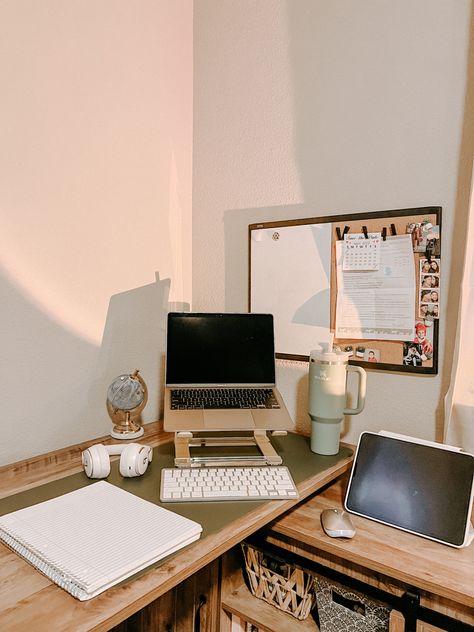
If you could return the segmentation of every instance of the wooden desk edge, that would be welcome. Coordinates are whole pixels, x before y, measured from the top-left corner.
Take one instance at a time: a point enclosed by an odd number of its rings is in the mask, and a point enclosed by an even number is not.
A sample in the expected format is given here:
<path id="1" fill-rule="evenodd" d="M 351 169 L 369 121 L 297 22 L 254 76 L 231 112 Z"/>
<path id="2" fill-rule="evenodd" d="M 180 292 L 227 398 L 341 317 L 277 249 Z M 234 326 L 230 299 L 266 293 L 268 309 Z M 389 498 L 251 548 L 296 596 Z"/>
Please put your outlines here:
<path id="1" fill-rule="evenodd" d="M 350 469 L 353 456 L 347 456 L 330 468 L 307 479 L 298 484 L 299 500 L 270 501 L 261 505 L 255 510 L 230 524 L 225 528 L 198 541 L 133 581 L 112 588 L 92 600 L 94 608 L 81 608 L 82 604 L 91 602 L 78 602 L 65 593 L 66 602 L 72 605 L 79 619 L 83 616 L 88 630 L 105 631 L 118 624 L 174 587 L 255 532 L 300 503 L 307 497 Z M 81 451 L 90 445 L 99 442 L 112 443 L 111 437 L 103 437 L 0 468 L 0 497 L 5 497 L 69 475 L 81 469 Z M 173 434 L 163 432 L 160 421 L 145 426 L 145 435 L 141 440 L 155 446 L 172 440 Z M 52 585 L 45 590 L 58 590 L 62 590 Z M 37 598 L 41 600 L 41 594 L 37 593 Z M 0 610 L 0 622 L 3 617 Z"/>
<path id="2" fill-rule="evenodd" d="M 469 594 L 459 586 L 446 586 L 440 583 L 439 578 L 436 573 L 432 578 L 426 574 L 422 576 L 414 572 L 413 566 L 395 567 L 389 561 L 384 561 L 380 557 L 376 560 L 365 553 L 363 544 L 359 549 L 357 538 L 352 541 L 329 538 L 319 526 L 310 533 L 303 533 L 292 525 L 292 516 L 300 515 L 300 521 L 311 507 L 319 512 L 328 507 L 340 506 L 344 497 L 345 480 L 341 479 L 329 489 L 325 490 L 322 494 L 311 499 L 308 504 L 295 508 L 295 513 L 287 516 L 281 516 L 272 523 L 266 530 L 268 541 L 277 544 L 280 535 L 298 541 L 302 544 L 357 565 L 364 568 L 397 580 L 407 585 L 416 585 L 421 589 L 430 593 L 472 608 L 474 604 L 472 589 Z M 424 539 L 420 542 L 420 536 L 408 533 L 362 518 L 356 518 L 372 530 L 379 530 L 386 535 L 413 544 L 414 549 L 418 545 L 432 548 L 434 556 L 437 552 L 451 556 L 472 556 L 472 548 L 456 549 Z M 359 538 L 365 537 L 360 533 Z"/>
<path id="3" fill-rule="evenodd" d="M 81 454 L 83 450 L 96 443 L 110 444 L 125 443 L 122 441 L 118 441 L 108 435 L 53 451 L 0 467 L 0 499 L 70 475 L 82 470 Z M 174 435 L 163 431 L 161 422 L 157 421 L 144 425 L 144 435 L 138 440 L 142 443 L 147 443 L 153 447 L 172 440 Z"/>

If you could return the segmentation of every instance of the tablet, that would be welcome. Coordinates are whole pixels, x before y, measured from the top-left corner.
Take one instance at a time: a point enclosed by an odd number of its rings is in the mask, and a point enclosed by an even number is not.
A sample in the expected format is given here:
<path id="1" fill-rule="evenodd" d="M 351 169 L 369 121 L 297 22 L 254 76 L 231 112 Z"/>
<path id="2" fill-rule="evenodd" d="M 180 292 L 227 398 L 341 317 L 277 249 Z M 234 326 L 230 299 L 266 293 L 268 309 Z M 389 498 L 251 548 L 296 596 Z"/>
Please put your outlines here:
<path id="1" fill-rule="evenodd" d="M 351 473 L 344 504 L 347 511 L 454 547 L 466 546 L 471 541 L 473 534 L 470 520 L 474 490 L 474 456 L 450 446 L 383 432 L 379 433 L 363 432 L 360 437 Z"/>

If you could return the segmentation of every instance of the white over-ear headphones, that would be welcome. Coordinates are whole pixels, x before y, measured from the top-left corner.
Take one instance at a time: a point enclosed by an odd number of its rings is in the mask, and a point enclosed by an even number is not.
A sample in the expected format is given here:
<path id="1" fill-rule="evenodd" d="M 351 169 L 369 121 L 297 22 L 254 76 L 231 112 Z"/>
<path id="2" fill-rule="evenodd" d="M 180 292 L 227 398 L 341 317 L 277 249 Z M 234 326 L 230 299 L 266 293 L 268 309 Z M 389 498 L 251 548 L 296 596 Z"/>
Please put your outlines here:
<path id="1" fill-rule="evenodd" d="M 107 477 L 110 472 L 110 460 L 109 455 L 121 455 L 119 468 L 121 476 L 128 477 L 134 477 L 143 475 L 152 459 L 152 447 L 135 443 L 132 443 L 124 445 L 109 445 L 99 444 L 93 445 L 82 452 L 82 462 L 86 475 L 90 478 L 98 479 Z"/>

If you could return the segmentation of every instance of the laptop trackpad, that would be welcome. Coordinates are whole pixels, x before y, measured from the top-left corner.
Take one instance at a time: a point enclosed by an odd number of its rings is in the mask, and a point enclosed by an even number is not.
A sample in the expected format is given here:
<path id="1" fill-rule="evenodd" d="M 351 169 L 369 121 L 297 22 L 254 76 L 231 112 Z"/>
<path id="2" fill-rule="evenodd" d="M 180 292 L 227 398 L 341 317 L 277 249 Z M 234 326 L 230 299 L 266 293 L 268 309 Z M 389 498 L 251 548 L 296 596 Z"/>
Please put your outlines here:
<path id="1" fill-rule="evenodd" d="M 219 409 L 221 410 L 204 410 L 204 426 L 206 429 L 221 430 L 238 430 L 255 429 L 255 425 L 252 414 L 250 410 L 235 409 L 225 410 Z"/>

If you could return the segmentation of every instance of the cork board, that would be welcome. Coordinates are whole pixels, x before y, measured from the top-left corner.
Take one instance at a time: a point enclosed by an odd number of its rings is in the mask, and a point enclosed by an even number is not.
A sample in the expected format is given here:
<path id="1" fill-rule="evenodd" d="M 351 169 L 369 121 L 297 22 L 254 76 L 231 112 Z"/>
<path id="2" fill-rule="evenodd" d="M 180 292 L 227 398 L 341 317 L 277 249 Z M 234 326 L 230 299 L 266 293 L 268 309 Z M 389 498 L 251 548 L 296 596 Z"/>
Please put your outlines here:
<path id="1" fill-rule="evenodd" d="M 345 234 L 381 233 L 381 240 L 397 235 L 411 234 L 416 287 L 414 323 L 416 323 L 416 335 L 413 339 L 398 340 L 335 338 L 334 345 L 351 353 L 349 363 L 371 369 L 436 374 L 438 369 L 439 302 L 442 295 L 441 228 L 441 207 L 430 206 L 417 208 L 329 216 L 253 224 L 249 225 L 249 288 L 248 303 L 249 311 L 273 313 L 275 325 L 275 348 L 277 358 L 302 361 L 308 361 L 310 352 L 318 342 L 327 339 L 329 331 L 335 332 L 337 296 L 336 244 Z M 432 227 L 429 235 L 424 227 Z"/>

